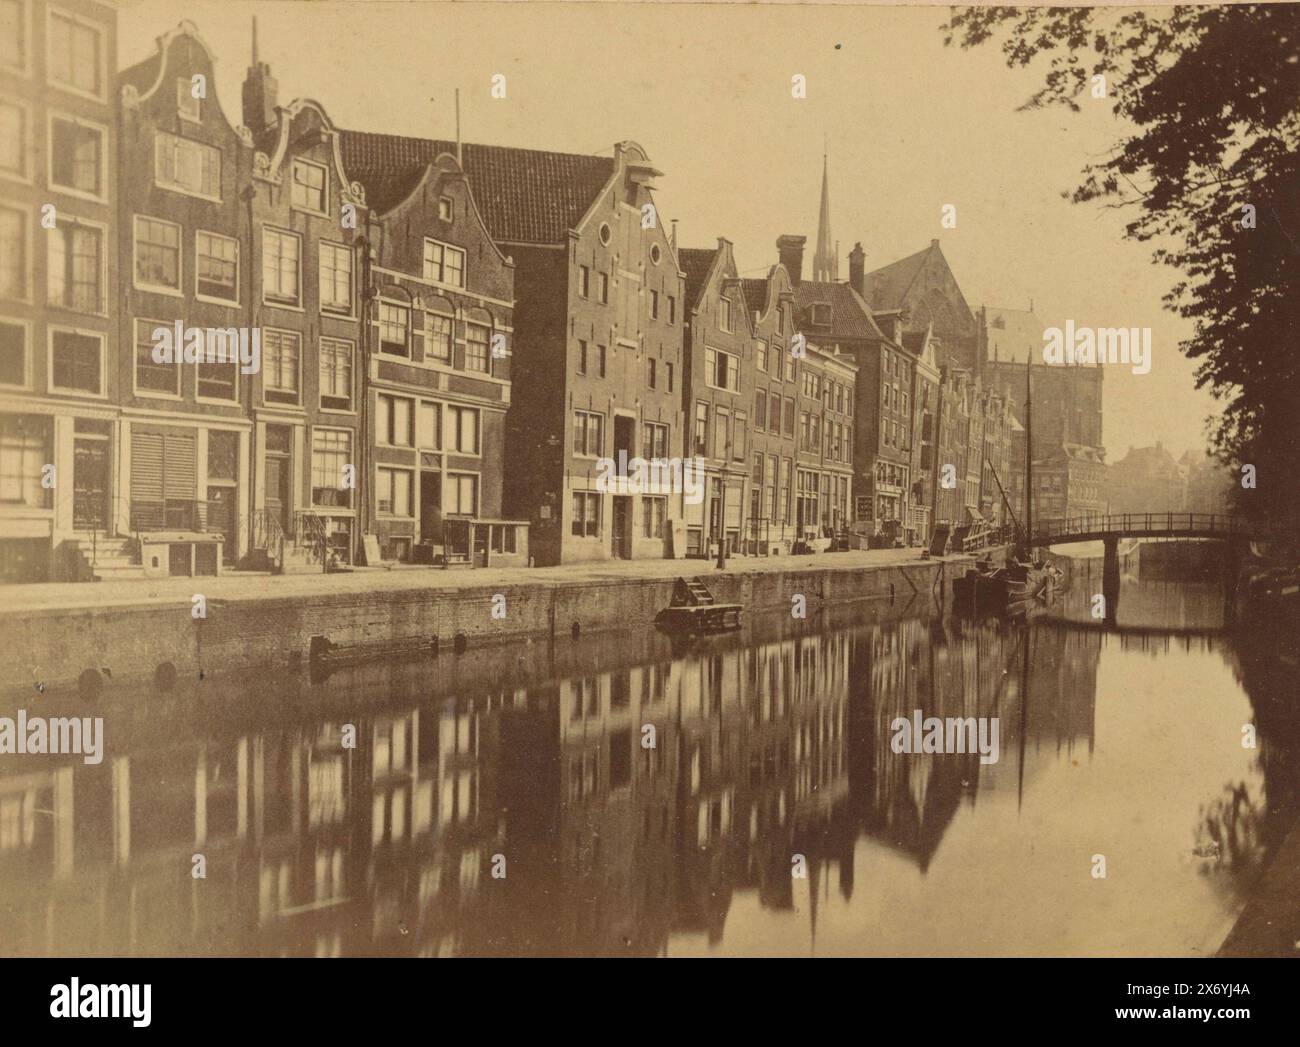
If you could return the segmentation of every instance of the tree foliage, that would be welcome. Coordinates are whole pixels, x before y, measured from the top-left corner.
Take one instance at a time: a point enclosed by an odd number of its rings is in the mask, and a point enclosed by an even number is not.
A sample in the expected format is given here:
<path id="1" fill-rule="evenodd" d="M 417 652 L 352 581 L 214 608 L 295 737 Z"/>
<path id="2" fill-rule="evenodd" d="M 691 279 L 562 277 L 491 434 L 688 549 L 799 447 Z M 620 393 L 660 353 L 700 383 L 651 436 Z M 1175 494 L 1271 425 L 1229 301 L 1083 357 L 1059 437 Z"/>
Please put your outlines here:
<path id="1" fill-rule="evenodd" d="M 1262 517 L 1295 521 L 1300 508 L 1300 352 L 1300 5 L 1282 4 L 1151 9 L 985 7 L 955 9 L 944 28 L 947 43 L 967 48 L 998 40 L 1010 68 L 1046 63 L 1042 84 L 1022 109 L 1062 106 L 1077 112 L 1085 104 L 1112 104 L 1121 136 L 1111 151 L 1083 169 L 1080 183 L 1067 198 L 1125 209 L 1127 238 L 1151 244 L 1154 262 L 1174 267 L 1180 275 L 1164 304 L 1193 322 L 1193 333 L 1179 348 L 1197 363 L 1197 386 L 1210 388 L 1223 409 L 1208 425 L 1213 449 L 1235 468 L 1250 462 L 1258 469 L 1258 489 L 1238 492 L 1242 508 Z M 1096 76 L 1105 77 L 1105 102 L 1093 96 Z"/>

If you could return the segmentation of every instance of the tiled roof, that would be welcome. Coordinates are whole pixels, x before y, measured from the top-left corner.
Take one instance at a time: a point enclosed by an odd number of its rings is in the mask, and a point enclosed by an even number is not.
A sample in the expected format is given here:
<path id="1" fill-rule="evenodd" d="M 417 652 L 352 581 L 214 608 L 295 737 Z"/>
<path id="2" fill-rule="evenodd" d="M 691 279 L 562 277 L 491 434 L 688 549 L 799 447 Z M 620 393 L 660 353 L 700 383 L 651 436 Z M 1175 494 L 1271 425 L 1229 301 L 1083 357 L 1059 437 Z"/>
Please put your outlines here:
<path id="1" fill-rule="evenodd" d="M 769 283 L 767 279 L 745 278 L 741 281 L 747 307 L 752 313 L 763 313 L 767 306 L 768 289 Z"/>
<path id="2" fill-rule="evenodd" d="M 931 252 L 939 250 L 937 242 L 933 242 L 930 246 L 914 254 L 866 274 L 866 291 L 872 308 L 878 311 L 903 308 L 906 295 L 916 277 L 922 270 Z"/>
<path id="3" fill-rule="evenodd" d="M 158 78 L 161 55 L 156 51 L 150 57 L 118 73 L 119 82 L 121 86 L 129 85 L 135 88 L 141 94 L 153 85 Z"/>
<path id="4" fill-rule="evenodd" d="M 679 264 L 686 277 L 686 300 L 687 308 L 693 308 L 696 304 L 705 284 L 710 269 L 717 254 L 717 249 L 678 248 L 677 252 Z"/>
<path id="5" fill-rule="evenodd" d="M 589 209 L 615 170 L 613 158 L 467 143 L 462 146 L 463 166 L 477 205 L 494 241 L 546 244 L 561 243 Z M 366 187 L 367 203 L 381 213 L 400 202 L 428 163 L 442 153 L 456 154 L 455 142 L 344 130 L 339 141 L 346 173 Z"/>
<path id="6" fill-rule="evenodd" d="M 812 281 L 804 280 L 794 289 L 801 322 L 806 325 L 811 318 L 812 305 L 825 302 L 831 306 L 832 320 L 830 329 L 808 327 L 807 334 L 813 338 L 872 338 L 888 340 L 873 319 L 870 308 L 848 283 Z"/>

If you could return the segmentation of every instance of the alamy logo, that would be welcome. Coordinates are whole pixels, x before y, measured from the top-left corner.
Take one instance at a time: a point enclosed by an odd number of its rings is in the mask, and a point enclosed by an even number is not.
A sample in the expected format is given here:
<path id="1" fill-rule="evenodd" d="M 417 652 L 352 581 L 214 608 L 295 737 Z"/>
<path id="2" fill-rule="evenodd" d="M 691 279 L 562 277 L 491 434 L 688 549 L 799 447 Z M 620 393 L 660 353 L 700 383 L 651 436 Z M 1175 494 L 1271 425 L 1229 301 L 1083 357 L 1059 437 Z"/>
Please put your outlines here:
<path id="1" fill-rule="evenodd" d="M 151 984 L 138 985 L 130 984 L 107 985 L 93 984 L 81 985 L 79 979 L 74 977 L 69 984 L 55 984 L 51 989 L 50 1015 L 57 1018 L 131 1018 L 134 1027 L 148 1027 L 151 1021 Z"/>
<path id="2" fill-rule="evenodd" d="M 704 460 L 700 458 L 693 459 L 628 457 L 626 450 L 620 450 L 617 459 L 603 456 L 597 460 L 596 489 L 601 492 L 622 495 L 684 494 L 685 504 L 698 505 L 704 501 Z"/>
<path id="3" fill-rule="evenodd" d="M 103 717 L 61 718 L 28 717 L 25 709 L 19 709 L 16 721 L 9 717 L 0 717 L 0 754 L 81 754 L 86 764 L 98 765 L 103 759 Z"/>
<path id="4" fill-rule="evenodd" d="M 1051 327 L 1044 330 L 1043 361 L 1049 365 L 1076 364 L 1084 365 L 1131 364 L 1133 373 L 1141 375 L 1149 373 L 1151 366 L 1151 349 L 1152 333 L 1150 328 L 1104 328 L 1076 327 L 1073 320 L 1067 320 L 1065 329 Z"/>
<path id="5" fill-rule="evenodd" d="M 891 721 L 890 729 L 894 732 L 890 747 L 894 753 L 980 753 L 980 764 L 998 763 L 1000 726 L 998 717 L 939 718 L 933 717 L 923 718 L 923 710 L 915 709 L 911 719 L 898 717 Z"/>
<path id="6" fill-rule="evenodd" d="M 240 365 L 242 374 L 252 374 L 260 370 L 261 352 L 261 328 L 188 328 L 178 319 L 172 328 L 158 327 L 153 330 L 152 361 L 157 364 L 187 363 L 194 364 L 236 363 Z"/>

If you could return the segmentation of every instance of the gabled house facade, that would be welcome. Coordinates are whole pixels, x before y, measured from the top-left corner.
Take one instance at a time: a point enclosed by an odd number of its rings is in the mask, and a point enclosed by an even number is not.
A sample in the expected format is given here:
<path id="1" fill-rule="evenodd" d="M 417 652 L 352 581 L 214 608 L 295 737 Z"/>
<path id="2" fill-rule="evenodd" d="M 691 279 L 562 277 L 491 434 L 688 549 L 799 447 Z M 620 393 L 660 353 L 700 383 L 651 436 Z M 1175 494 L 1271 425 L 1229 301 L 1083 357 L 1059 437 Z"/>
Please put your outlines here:
<path id="1" fill-rule="evenodd" d="M 363 368 L 365 325 L 362 276 L 368 213 L 363 189 L 349 177 L 342 163 L 338 132 L 321 106 L 308 98 L 278 105 L 276 80 L 255 54 L 243 86 L 244 121 L 257 143 L 245 203 L 251 275 L 251 316 L 262 337 L 262 365 L 249 384 L 249 408 L 253 424 L 251 540 L 254 550 L 286 568 L 321 570 L 326 562 L 355 563 L 362 545 L 361 504 L 371 479 L 360 466 L 364 440 L 360 376 Z"/>
<path id="2" fill-rule="evenodd" d="M 192 25 L 183 23 L 159 39 L 156 54 L 121 73 L 120 118 L 120 248 L 117 267 L 122 283 L 117 372 L 123 414 L 119 529 L 137 540 L 210 534 L 220 536 L 221 559 L 232 565 L 248 554 L 253 481 L 249 466 L 253 429 L 249 414 L 255 374 L 244 374 L 239 363 L 183 358 L 190 331 L 198 330 L 206 358 L 208 330 L 234 334 L 233 348 L 257 324 L 245 191 L 252 177 L 254 148 L 251 133 L 228 122 L 216 93 L 212 53 Z M 167 572 L 185 567 L 167 563 Z"/>
<path id="3" fill-rule="evenodd" d="M 740 552 L 745 523 L 751 458 L 751 409 L 754 403 L 757 372 L 752 318 L 736 268 L 731 242 L 719 237 L 717 249 L 679 249 L 678 258 L 686 276 L 686 308 L 684 312 L 682 402 L 689 425 L 687 456 L 705 462 L 705 497 L 701 503 L 684 505 L 687 556 L 716 555 L 717 542 L 723 542 L 728 556 Z"/>
<path id="4" fill-rule="evenodd" d="M 746 552 L 765 555 L 791 553 L 797 534 L 793 491 L 798 434 L 798 403 L 797 358 L 792 352 L 796 332 L 794 292 L 788 271 L 779 263 L 771 267 L 765 279 L 744 279 L 741 284 L 751 313 L 754 338 L 754 399 L 751 414 L 752 461 L 746 532 Z"/>
<path id="5" fill-rule="evenodd" d="M 367 325 L 366 403 L 368 444 L 374 458 L 366 507 L 383 554 L 390 559 L 448 563 L 462 558 L 498 564 L 528 563 L 527 525 L 502 519 L 506 419 L 511 400 L 513 265 L 491 241 L 466 178 L 454 156 L 445 152 L 428 164 L 405 193 L 385 198 L 392 185 L 381 184 L 367 197 L 374 213 L 368 271 L 373 314 Z"/>

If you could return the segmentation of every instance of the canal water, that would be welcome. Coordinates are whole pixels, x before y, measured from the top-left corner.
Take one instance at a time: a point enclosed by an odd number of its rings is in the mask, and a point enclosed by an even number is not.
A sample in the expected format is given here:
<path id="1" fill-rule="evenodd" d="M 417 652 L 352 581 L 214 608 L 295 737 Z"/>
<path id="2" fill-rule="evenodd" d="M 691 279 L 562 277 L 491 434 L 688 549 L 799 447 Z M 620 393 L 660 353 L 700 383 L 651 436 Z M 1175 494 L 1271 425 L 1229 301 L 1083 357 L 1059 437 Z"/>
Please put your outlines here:
<path id="1" fill-rule="evenodd" d="M 1266 860 L 1296 818 L 1300 758 L 1286 691 L 1295 669 L 1274 644 L 1223 636 L 1224 594 L 1216 583 L 1123 578 L 1117 630 L 1104 630 L 1091 614 L 1101 562 L 1080 566 L 1067 598 L 1030 624 L 955 620 L 932 602 L 875 601 L 810 615 L 807 621 L 756 618 L 743 632 L 685 647 L 646 630 L 466 652 L 435 661 L 234 677 L 213 673 L 168 687 L 110 688 L 98 700 L 34 693 L 2 714 L 103 716 L 103 762 L 54 756 L 0 756 L 0 953 L 7 955 L 1212 955 L 1242 909 Z M 998 762 L 982 762 L 978 753 L 894 752 L 894 720 L 921 716 L 998 719 Z"/>

